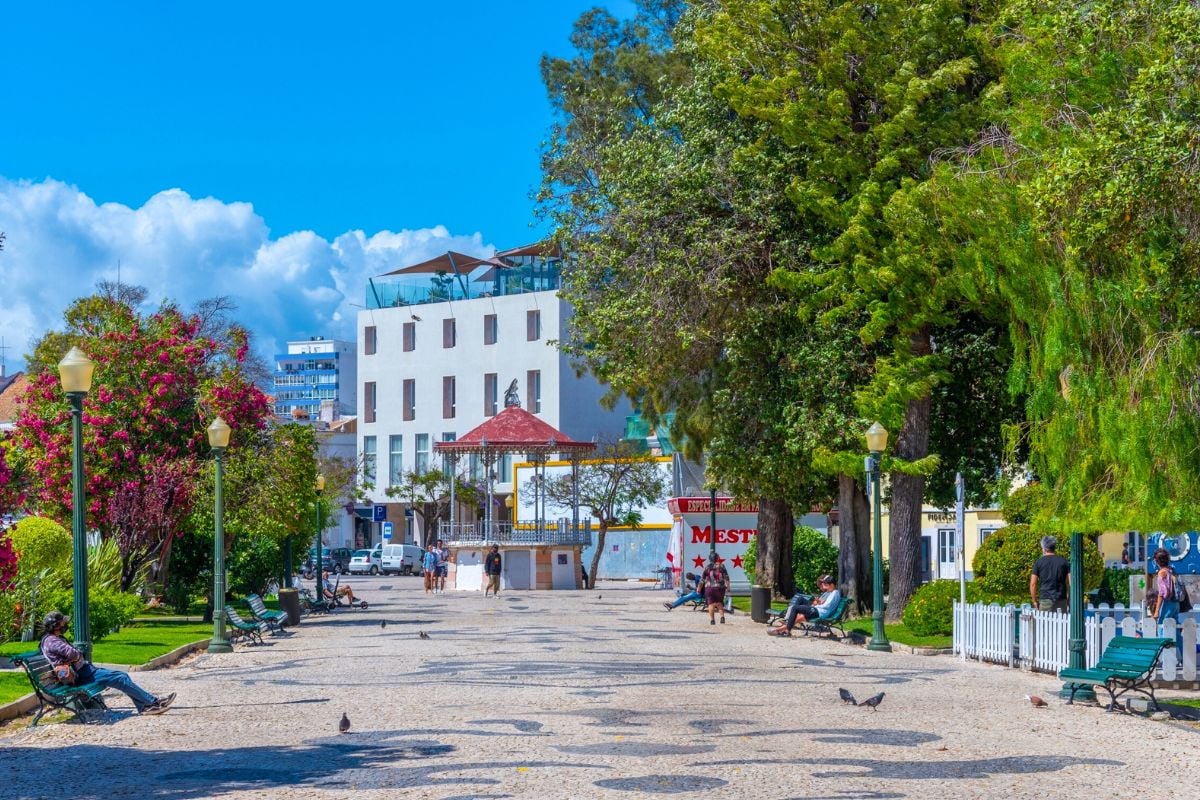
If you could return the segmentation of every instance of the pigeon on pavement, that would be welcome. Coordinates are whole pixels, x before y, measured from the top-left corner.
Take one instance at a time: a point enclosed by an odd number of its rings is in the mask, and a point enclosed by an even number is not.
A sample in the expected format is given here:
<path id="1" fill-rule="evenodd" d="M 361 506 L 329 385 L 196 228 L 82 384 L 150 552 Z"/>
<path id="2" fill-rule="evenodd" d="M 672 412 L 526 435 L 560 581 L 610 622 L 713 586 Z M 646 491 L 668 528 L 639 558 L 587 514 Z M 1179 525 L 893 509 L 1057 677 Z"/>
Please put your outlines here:
<path id="1" fill-rule="evenodd" d="M 1041 698 L 1035 695 L 1026 695 L 1025 699 L 1029 701 L 1031 705 L 1037 708 L 1043 708 L 1048 706 L 1047 702 Z"/>
<path id="2" fill-rule="evenodd" d="M 424 631 L 419 631 L 419 635 L 418 633 L 420 639 L 430 639 L 429 634 Z"/>
<path id="3" fill-rule="evenodd" d="M 853 695 L 847 690 L 843 688 L 839 688 L 838 691 L 840 697 L 844 703 L 857 706 L 858 704 Z"/>
<path id="4" fill-rule="evenodd" d="M 339 724 L 338 728 L 340 733 L 347 733 L 350 727 L 350 722 L 345 712 L 344 712 Z"/>
<path id="5" fill-rule="evenodd" d="M 384 628 L 386 628 L 386 624 L 387 624 L 386 620 L 382 620 L 381 623 L 381 629 Z"/>
<path id="6" fill-rule="evenodd" d="M 877 706 L 881 703 L 886 693 L 882 692 L 863 701 L 860 705 L 870 707 L 873 711 L 877 711 Z"/>

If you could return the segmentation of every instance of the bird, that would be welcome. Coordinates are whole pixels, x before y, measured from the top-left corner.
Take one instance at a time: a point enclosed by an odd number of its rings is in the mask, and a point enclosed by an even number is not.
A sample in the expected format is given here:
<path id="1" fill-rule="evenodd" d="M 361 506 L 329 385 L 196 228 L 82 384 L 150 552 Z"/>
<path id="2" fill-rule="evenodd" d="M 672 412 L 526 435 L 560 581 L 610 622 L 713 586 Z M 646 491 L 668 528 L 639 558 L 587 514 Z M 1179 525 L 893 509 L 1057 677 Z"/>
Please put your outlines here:
<path id="1" fill-rule="evenodd" d="M 871 708 L 873 711 L 877 711 L 877 706 L 881 703 L 886 693 L 882 692 L 863 701 L 860 705 Z"/>
<path id="2" fill-rule="evenodd" d="M 344 734 L 349 731 L 350 725 L 350 721 L 347 716 L 345 712 L 344 712 L 338 726 L 339 732 Z"/>
<path id="3" fill-rule="evenodd" d="M 597 595 L 597 599 L 600 600 L 602 600 L 602 595 Z"/>
<path id="4" fill-rule="evenodd" d="M 384 628 L 386 628 L 386 624 L 387 624 L 386 620 L 382 620 L 381 623 L 381 629 Z"/>
<path id="5" fill-rule="evenodd" d="M 424 631 L 419 631 L 419 635 L 418 633 L 420 639 L 430 639 L 429 634 Z"/>
<path id="6" fill-rule="evenodd" d="M 1032 706 L 1036 708 L 1043 708 L 1048 706 L 1047 702 L 1041 698 L 1035 695 L 1026 695 L 1025 699 L 1029 701 Z"/>
<path id="7" fill-rule="evenodd" d="M 840 697 L 844 703 L 857 706 L 858 704 L 855 698 L 849 691 L 843 688 L 839 688 L 838 691 Z"/>

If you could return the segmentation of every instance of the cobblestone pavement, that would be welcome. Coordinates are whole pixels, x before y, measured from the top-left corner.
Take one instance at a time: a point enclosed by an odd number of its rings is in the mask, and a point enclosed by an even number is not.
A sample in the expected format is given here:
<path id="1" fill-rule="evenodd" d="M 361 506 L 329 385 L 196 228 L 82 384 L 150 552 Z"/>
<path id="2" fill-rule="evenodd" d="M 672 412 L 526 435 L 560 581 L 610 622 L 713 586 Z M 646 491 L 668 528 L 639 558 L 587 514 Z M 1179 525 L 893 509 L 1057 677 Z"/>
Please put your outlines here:
<path id="1" fill-rule="evenodd" d="M 178 691 L 177 705 L 165 716 L 136 718 L 122 696 L 102 725 L 54 724 L 31 729 L 0 728 L 0 784 L 5 798 L 391 798 L 610 798 L 681 795 L 778 799 L 1135 797 L 1152 789 L 1156 798 L 1193 796 L 1200 783 L 1200 732 L 1185 727 L 1059 702 L 1053 677 L 935 657 L 875 653 L 831 641 L 772 639 L 741 613 L 713 627 L 701 612 L 662 610 L 667 593 L 635 585 L 608 585 L 594 592 L 514 593 L 486 600 L 477 594 L 424 595 L 410 578 L 354 584 L 372 607 L 304 621 L 295 635 L 224 655 L 199 655 L 175 668 L 136 676 L 152 692 Z M 839 702 L 839 686 L 861 698 L 887 692 L 877 712 Z M 1050 699 L 1049 709 L 1033 709 L 1021 700 L 1029 692 Z M 344 711 L 352 722 L 351 733 L 339 736 L 336 726 Z"/>

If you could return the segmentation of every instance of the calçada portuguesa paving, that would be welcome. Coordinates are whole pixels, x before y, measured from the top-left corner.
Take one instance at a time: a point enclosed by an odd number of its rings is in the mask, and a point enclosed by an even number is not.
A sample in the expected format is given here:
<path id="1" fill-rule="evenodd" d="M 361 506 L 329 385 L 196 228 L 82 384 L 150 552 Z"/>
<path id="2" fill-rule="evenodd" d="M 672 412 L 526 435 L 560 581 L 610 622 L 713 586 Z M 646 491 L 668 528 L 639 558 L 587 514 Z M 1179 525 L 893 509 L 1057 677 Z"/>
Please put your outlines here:
<path id="1" fill-rule="evenodd" d="M 793 798 L 1135 797 L 1152 790 L 1155 797 L 1191 797 L 1200 783 L 1200 734 L 1196 730 L 1058 701 L 1054 677 L 936 657 L 876 653 L 826 640 L 771 638 L 743 613 L 712 627 L 703 613 L 661 608 L 668 594 L 637 584 L 609 584 L 593 592 L 515 592 L 486 600 L 477 593 L 424 594 L 414 578 L 355 579 L 355 591 L 372 602 L 370 608 L 305 619 L 295 635 L 223 655 L 198 655 L 172 669 L 137 674 L 137 679 L 154 692 L 177 691 L 176 705 L 162 717 L 136 717 L 122 695 L 103 724 L 0 728 L 0 777 L 7 800 L 26 798 L 467 798 L 628 798 L 632 797 Z M 861 698 L 887 692 L 878 712 L 840 703 L 839 686 Z M 1050 699 L 1050 709 L 1033 709 L 1021 699 L 1031 692 Z M 349 734 L 337 734 L 343 711 L 353 723 Z"/>

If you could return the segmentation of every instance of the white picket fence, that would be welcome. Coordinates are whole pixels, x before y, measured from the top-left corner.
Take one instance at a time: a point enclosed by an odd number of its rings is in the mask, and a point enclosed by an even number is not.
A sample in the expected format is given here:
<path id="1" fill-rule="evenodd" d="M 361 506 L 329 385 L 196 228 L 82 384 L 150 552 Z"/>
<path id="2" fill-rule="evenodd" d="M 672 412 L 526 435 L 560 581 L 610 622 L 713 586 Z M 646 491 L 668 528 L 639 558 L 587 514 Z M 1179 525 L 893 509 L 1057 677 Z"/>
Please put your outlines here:
<path id="1" fill-rule="evenodd" d="M 1028 606 L 969 604 L 954 602 L 953 648 L 956 654 L 988 662 L 1005 664 L 1035 671 L 1056 673 L 1069 663 L 1069 614 L 1036 610 Z M 1144 618 L 1139 608 L 1126 608 L 1119 604 L 1113 607 L 1105 605 L 1089 609 L 1085 618 L 1086 663 L 1089 668 L 1098 661 L 1105 646 L 1116 635 L 1176 638 L 1183 646 L 1164 651 L 1159 678 L 1166 681 L 1195 681 L 1197 677 L 1197 633 L 1200 622 L 1198 611 L 1181 614 L 1179 623 L 1169 619 L 1160 626 L 1152 618 Z"/>

